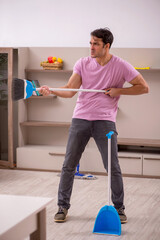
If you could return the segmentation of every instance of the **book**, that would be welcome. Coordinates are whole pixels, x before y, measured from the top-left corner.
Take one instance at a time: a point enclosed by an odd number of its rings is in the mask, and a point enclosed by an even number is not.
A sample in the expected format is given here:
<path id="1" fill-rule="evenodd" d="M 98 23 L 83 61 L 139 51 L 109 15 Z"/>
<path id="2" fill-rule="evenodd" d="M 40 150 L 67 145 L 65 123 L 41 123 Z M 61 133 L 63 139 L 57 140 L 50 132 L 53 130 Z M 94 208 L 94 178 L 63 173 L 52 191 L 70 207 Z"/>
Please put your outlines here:
<path id="1" fill-rule="evenodd" d="M 32 80 L 32 84 L 34 88 L 39 88 L 40 86 L 39 81 L 37 80 Z M 37 91 L 35 91 L 38 97 L 39 95 L 40 97 L 40 93 Z"/>
<path id="2" fill-rule="evenodd" d="M 32 96 L 37 96 L 36 92 L 34 91 L 33 90 Z M 26 79 L 32 83 L 32 85 L 33 85 L 32 80 L 28 79 Z M 33 86 L 33 87 L 34 87 L 35 86 Z"/>
<path id="3" fill-rule="evenodd" d="M 39 81 L 37 80 L 28 80 L 31 81 L 34 88 L 40 88 L 41 87 Z M 33 94 L 33 95 L 42 96 L 38 91 L 34 91 Z"/>

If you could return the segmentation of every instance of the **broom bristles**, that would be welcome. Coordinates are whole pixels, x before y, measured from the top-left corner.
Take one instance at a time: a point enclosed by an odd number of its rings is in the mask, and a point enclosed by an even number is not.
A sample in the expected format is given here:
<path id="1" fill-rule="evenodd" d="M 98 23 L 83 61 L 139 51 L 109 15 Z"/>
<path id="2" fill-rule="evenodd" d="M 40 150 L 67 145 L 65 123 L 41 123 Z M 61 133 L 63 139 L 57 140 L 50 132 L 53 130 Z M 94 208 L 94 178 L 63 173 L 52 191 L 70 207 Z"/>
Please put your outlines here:
<path id="1" fill-rule="evenodd" d="M 24 99 L 24 87 L 25 83 L 24 80 L 16 78 L 14 78 L 12 82 L 12 97 L 14 101 L 22 99 Z"/>

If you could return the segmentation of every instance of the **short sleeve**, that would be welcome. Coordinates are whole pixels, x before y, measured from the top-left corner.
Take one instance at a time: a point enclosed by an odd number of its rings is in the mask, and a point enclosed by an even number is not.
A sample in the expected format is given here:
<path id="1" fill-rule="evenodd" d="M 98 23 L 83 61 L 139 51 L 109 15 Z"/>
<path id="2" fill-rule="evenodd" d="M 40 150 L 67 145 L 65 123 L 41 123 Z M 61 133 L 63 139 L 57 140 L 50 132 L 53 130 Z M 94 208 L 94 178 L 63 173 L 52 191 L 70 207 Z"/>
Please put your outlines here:
<path id="1" fill-rule="evenodd" d="M 79 59 L 75 64 L 73 68 L 73 72 L 76 73 L 81 76 L 81 70 L 82 66 L 81 68 L 82 64 L 82 59 Z"/>
<path id="2" fill-rule="evenodd" d="M 123 76 L 125 81 L 129 82 L 139 75 L 139 72 L 129 63 L 125 61 L 124 60 L 123 71 Z"/>

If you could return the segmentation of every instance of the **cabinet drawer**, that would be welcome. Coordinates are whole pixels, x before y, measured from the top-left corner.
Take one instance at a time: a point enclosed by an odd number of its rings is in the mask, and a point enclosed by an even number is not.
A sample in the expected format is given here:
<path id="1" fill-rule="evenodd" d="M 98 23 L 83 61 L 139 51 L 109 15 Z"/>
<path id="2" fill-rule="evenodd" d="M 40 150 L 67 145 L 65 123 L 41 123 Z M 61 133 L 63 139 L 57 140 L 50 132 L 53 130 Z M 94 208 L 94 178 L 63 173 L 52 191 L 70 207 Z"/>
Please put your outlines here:
<path id="1" fill-rule="evenodd" d="M 160 155 L 158 154 L 144 154 L 143 157 L 143 175 L 149 175 L 156 176 L 160 176 Z"/>
<path id="2" fill-rule="evenodd" d="M 120 165 L 122 173 L 125 174 L 135 174 L 142 175 L 142 155 L 140 154 L 133 153 L 119 152 L 118 155 Z"/>
<path id="3" fill-rule="evenodd" d="M 20 168 L 40 169 L 47 170 L 61 170 L 65 155 L 65 148 L 63 147 L 59 147 L 39 146 L 23 146 L 25 147 L 21 147 L 17 148 L 17 167 Z"/>

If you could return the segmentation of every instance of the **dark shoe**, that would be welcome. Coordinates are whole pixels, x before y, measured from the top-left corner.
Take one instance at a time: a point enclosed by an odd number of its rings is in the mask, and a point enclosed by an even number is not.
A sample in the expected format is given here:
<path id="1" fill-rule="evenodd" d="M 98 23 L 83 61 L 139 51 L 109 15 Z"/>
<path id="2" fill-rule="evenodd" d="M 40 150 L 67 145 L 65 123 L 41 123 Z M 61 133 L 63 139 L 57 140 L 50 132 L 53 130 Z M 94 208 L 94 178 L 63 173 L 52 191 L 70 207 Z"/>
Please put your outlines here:
<path id="1" fill-rule="evenodd" d="M 121 223 L 124 224 L 122 223 L 127 223 L 127 217 L 124 211 L 123 206 L 122 208 L 116 209 L 119 215 Z"/>
<path id="2" fill-rule="evenodd" d="M 58 212 L 55 214 L 54 219 L 55 222 L 62 222 L 66 221 L 66 218 L 68 211 L 67 209 L 62 207 L 63 206 L 59 206 Z"/>

